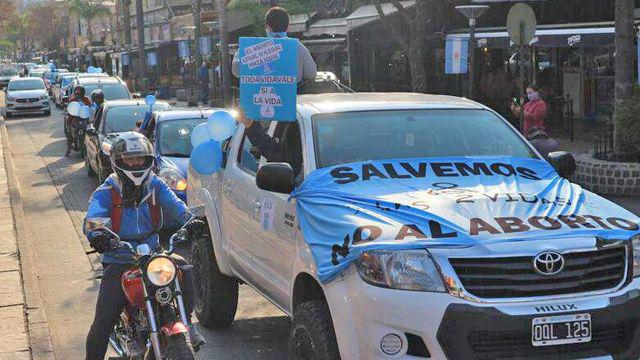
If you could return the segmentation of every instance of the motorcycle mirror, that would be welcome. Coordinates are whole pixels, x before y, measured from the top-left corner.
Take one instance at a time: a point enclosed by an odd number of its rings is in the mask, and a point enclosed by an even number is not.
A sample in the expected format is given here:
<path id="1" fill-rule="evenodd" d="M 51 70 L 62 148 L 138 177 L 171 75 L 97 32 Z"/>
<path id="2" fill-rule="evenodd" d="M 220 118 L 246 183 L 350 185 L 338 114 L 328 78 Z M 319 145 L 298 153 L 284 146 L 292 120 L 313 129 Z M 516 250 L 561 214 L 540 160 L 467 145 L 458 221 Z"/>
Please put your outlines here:
<path id="1" fill-rule="evenodd" d="M 93 231 L 102 229 L 103 230 L 110 230 L 112 225 L 111 218 L 106 217 L 102 218 L 90 218 L 85 219 L 84 223 L 83 230 L 85 234 Z"/>
<path id="2" fill-rule="evenodd" d="M 151 249 L 148 244 L 141 244 L 137 246 L 136 250 L 136 254 L 139 256 L 147 256 L 151 254 Z"/>
<path id="3" fill-rule="evenodd" d="M 189 208 L 189 211 L 192 216 L 197 218 L 201 218 L 205 217 L 205 207 L 204 205 L 200 205 L 198 206 L 194 206 Z"/>

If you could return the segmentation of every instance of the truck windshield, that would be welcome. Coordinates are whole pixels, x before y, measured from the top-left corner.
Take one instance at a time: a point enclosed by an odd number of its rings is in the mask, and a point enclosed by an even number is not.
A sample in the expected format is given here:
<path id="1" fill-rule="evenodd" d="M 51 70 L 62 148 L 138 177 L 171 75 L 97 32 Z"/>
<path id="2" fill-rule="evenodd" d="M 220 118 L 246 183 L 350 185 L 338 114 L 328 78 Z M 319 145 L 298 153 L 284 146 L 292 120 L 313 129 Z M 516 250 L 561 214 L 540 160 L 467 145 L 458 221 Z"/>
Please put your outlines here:
<path id="1" fill-rule="evenodd" d="M 450 157 L 505 156 L 537 158 L 537 156 L 517 134 L 502 120 L 490 111 L 484 110 L 450 109 L 435 109 L 433 110 L 404 110 L 370 111 L 324 114 L 315 115 L 312 119 L 317 167 L 319 168 L 354 162 L 388 159 Z"/>

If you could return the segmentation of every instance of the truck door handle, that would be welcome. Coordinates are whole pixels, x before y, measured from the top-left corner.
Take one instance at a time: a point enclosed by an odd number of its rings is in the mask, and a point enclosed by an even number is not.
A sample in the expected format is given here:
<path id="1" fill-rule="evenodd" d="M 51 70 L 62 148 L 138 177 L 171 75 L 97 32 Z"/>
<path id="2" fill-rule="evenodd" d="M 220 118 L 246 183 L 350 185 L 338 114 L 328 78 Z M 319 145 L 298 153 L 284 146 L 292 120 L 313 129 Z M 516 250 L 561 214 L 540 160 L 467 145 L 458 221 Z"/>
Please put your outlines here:
<path id="1" fill-rule="evenodd" d="M 256 209 L 257 210 L 261 209 L 261 205 L 262 205 L 260 201 L 256 200 L 254 200 L 254 204 Z"/>

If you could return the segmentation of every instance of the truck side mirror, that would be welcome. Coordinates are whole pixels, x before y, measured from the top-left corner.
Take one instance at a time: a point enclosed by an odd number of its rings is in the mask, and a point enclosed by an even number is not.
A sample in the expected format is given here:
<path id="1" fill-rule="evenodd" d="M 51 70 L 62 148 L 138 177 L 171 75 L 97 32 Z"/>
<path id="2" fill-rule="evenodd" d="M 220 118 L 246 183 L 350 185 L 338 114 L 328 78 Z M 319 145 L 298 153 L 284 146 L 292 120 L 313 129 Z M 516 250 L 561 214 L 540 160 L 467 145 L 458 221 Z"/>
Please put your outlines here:
<path id="1" fill-rule="evenodd" d="M 271 163 L 267 163 L 261 166 L 258 171 L 256 177 L 256 183 L 259 188 L 267 191 L 285 194 L 289 194 L 295 189 L 294 172 L 290 164 L 281 162 L 275 162 Z"/>
<path id="2" fill-rule="evenodd" d="M 572 154 L 565 151 L 556 151 L 548 154 L 547 159 L 556 170 L 560 176 L 564 178 L 568 178 L 572 177 L 576 170 L 576 163 L 574 158 Z"/>

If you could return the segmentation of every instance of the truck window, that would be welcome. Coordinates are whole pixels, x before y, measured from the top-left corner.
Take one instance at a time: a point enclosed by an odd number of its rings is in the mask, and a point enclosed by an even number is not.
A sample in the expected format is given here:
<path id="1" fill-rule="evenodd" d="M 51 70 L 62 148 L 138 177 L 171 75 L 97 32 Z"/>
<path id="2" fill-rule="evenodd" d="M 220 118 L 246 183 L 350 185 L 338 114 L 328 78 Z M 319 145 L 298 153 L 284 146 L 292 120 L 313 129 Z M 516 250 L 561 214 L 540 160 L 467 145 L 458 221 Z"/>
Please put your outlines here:
<path id="1" fill-rule="evenodd" d="M 252 174 L 256 174 L 260 157 L 259 150 L 255 147 L 253 145 L 245 133 L 242 140 L 241 148 L 239 152 L 237 161 L 241 169 Z M 266 132 L 270 125 L 270 121 L 260 121 L 259 123 L 262 128 Z"/>

